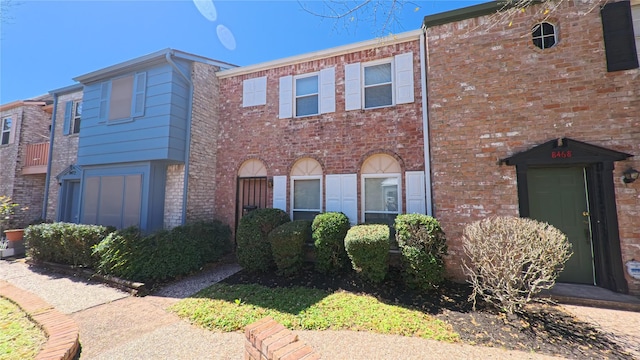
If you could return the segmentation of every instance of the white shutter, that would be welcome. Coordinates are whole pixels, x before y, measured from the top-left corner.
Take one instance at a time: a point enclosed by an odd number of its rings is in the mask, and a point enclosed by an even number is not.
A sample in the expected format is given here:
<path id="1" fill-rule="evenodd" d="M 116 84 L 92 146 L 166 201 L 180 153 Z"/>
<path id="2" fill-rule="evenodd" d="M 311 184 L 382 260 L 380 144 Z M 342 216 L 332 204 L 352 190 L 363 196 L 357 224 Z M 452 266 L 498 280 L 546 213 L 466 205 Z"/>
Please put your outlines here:
<path id="1" fill-rule="evenodd" d="M 292 100 L 293 102 L 293 76 L 289 75 L 280 78 L 279 85 L 279 118 L 291 118 L 293 115 Z"/>
<path id="2" fill-rule="evenodd" d="M 396 91 L 396 104 L 410 103 L 414 101 L 414 92 L 413 69 L 413 52 L 401 54 L 395 56 L 395 69 Z"/>
<path id="3" fill-rule="evenodd" d="M 345 65 L 345 111 L 360 109 L 362 108 L 361 101 L 361 82 L 360 78 L 361 74 L 361 68 L 360 63 L 354 63 Z"/>
<path id="4" fill-rule="evenodd" d="M 255 87 L 256 83 L 252 80 L 254 79 L 248 79 L 243 81 L 243 107 L 253 106 L 254 101 Z"/>
<path id="5" fill-rule="evenodd" d="M 265 75 L 264 77 L 249 79 L 243 81 L 243 107 L 262 105 L 266 105 L 266 81 L 267 79 Z"/>
<path id="6" fill-rule="evenodd" d="M 335 66 L 330 68 L 320 70 L 320 114 L 335 112 L 336 105 L 335 104 Z"/>
<path id="7" fill-rule="evenodd" d="M 326 203 L 325 208 L 327 212 L 338 212 L 342 211 L 341 202 L 342 195 L 341 194 L 341 175 L 326 175 Z"/>
<path id="8" fill-rule="evenodd" d="M 351 225 L 353 226 L 357 224 L 357 174 L 343 174 L 341 175 L 326 175 L 326 211 L 330 211 L 343 212 L 349 219 Z"/>
<path id="9" fill-rule="evenodd" d="M 273 208 L 281 209 L 286 212 L 286 204 L 287 197 L 286 192 L 287 176 L 273 176 Z"/>
<path id="10" fill-rule="evenodd" d="M 426 214 L 425 195 L 425 176 L 423 171 L 408 171 L 405 173 L 406 189 L 406 213 L 413 213 Z"/>
<path id="11" fill-rule="evenodd" d="M 254 104 L 252 105 L 265 105 L 266 103 L 266 94 L 267 78 L 265 75 L 264 77 L 256 78 L 254 80 Z"/>

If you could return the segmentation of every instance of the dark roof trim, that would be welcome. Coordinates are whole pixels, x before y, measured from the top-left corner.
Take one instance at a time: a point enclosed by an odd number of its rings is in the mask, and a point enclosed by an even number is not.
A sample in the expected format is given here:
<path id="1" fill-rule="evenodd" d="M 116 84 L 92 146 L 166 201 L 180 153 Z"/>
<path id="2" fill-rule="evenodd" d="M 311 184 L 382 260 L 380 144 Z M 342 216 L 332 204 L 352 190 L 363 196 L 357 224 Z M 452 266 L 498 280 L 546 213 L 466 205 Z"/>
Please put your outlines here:
<path id="1" fill-rule="evenodd" d="M 436 14 L 425 16 L 423 22 L 423 26 L 427 28 L 444 24 L 468 19 L 487 15 L 498 12 L 502 10 L 516 6 L 516 1 L 508 0 L 497 0 L 458 9 Z M 539 3 L 544 2 L 544 0 L 534 0 L 534 2 Z"/>
<path id="2" fill-rule="evenodd" d="M 517 153 L 509 157 L 500 160 L 501 164 L 512 165 L 546 165 L 553 164 L 560 165 L 584 163 L 591 163 L 609 161 L 622 161 L 634 155 L 583 142 L 568 138 L 559 138 L 551 140 L 527 150 Z"/>

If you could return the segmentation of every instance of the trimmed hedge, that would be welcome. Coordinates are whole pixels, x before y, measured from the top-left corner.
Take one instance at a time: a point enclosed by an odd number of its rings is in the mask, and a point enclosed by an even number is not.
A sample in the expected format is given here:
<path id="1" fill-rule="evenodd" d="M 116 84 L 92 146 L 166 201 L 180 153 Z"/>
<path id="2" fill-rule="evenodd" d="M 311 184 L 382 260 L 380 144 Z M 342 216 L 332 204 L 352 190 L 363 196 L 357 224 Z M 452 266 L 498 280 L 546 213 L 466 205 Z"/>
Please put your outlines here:
<path id="1" fill-rule="evenodd" d="M 336 272 L 344 268 L 348 260 L 347 254 L 345 250 L 344 241 L 347 233 L 350 227 L 349 219 L 346 215 L 340 212 L 326 212 L 318 215 L 314 218 L 312 226 L 312 234 L 314 242 L 316 260 L 315 267 L 318 271 L 323 273 Z"/>
<path id="2" fill-rule="evenodd" d="M 255 271 L 265 271 L 274 266 L 274 262 L 271 250 L 271 246 L 268 239 L 268 235 L 272 230 L 281 225 L 290 221 L 289 215 L 285 212 L 279 209 L 269 208 L 263 208 L 254 210 L 245 215 L 240 219 L 236 233 L 236 252 L 238 263 L 246 270 L 250 272 Z"/>
<path id="3" fill-rule="evenodd" d="M 355 226 L 348 230 L 345 240 L 345 249 L 352 263 L 353 269 L 365 278 L 374 282 L 381 282 L 385 277 L 388 271 L 389 237 L 389 229 L 388 225 L 376 224 L 370 225 L 361 225 Z"/>
<path id="4" fill-rule="evenodd" d="M 395 220 L 396 240 L 401 251 L 402 269 L 403 278 L 407 286 L 423 290 L 430 290 L 434 288 L 444 280 L 444 257 L 447 253 L 447 248 L 445 235 L 438 221 L 431 216 L 420 214 L 403 214 L 397 216 Z"/>
<path id="5" fill-rule="evenodd" d="M 104 240 L 94 247 L 94 253 L 100 258 L 96 269 L 102 273 L 113 275 L 130 280 L 153 283 L 170 279 L 186 274 L 201 268 L 204 264 L 218 260 L 230 251 L 230 230 L 228 226 L 218 221 L 211 222 L 199 222 L 176 227 L 170 230 L 162 230 L 144 237 L 138 228 L 132 227 L 112 233 Z"/>
<path id="6" fill-rule="evenodd" d="M 271 247 L 273 258 L 280 275 L 289 276 L 298 273 L 302 267 L 304 260 L 304 245 L 306 241 L 311 235 L 311 222 L 304 220 L 297 220 L 280 225 L 269 233 L 268 237 Z"/>
<path id="7" fill-rule="evenodd" d="M 27 255 L 38 261 L 45 261 L 77 266 L 92 267 L 97 263 L 98 257 L 92 253 L 92 248 L 115 230 L 115 228 L 96 225 L 90 225 L 58 222 L 56 223 L 44 223 L 30 226 L 25 229 L 25 243 L 28 248 Z"/>

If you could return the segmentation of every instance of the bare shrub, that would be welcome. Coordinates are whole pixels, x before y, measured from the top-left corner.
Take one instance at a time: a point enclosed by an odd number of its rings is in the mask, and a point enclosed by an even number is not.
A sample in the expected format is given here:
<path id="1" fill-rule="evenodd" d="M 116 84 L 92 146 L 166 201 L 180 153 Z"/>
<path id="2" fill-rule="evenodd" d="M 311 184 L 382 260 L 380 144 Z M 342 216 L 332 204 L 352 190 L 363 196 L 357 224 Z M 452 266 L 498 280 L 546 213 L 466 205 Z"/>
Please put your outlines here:
<path id="1" fill-rule="evenodd" d="M 463 269 L 468 282 L 474 287 L 470 298 L 475 305 L 478 297 L 508 313 L 521 312 L 524 305 L 533 300 L 546 301 L 532 298 L 542 290 L 551 288 L 565 263 L 572 254 L 571 245 L 564 234 L 556 228 L 548 224 L 525 218 L 509 217 L 491 217 L 469 224 L 463 231 L 463 247 L 466 257 L 463 261 Z"/>

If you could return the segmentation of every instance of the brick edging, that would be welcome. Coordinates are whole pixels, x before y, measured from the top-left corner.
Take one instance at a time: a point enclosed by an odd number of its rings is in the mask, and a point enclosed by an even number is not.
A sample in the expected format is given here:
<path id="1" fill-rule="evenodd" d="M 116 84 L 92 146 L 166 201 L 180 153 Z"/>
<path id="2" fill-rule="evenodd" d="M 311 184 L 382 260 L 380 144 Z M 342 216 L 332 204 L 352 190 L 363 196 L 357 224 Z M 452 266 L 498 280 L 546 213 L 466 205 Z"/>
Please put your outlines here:
<path id="1" fill-rule="evenodd" d="M 245 360 L 316 360 L 322 357 L 304 342 L 299 340 L 297 336 L 270 317 L 266 317 L 254 323 L 249 325 L 245 329 Z"/>
<path id="2" fill-rule="evenodd" d="M 36 360 L 52 359 L 61 360 L 70 360 L 75 358 L 80 349 L 79 336 L 79 328 L 73 319 L 57 310 L 52 306 L 37 296 L 29 292 L 16 287 L 3 280 L 0 280 L 0 296 L 7 298 L 17 304 L 28 316 L 32 320 L 42 327 L 48 337 L 47 341 L 36 357 Z"/>

